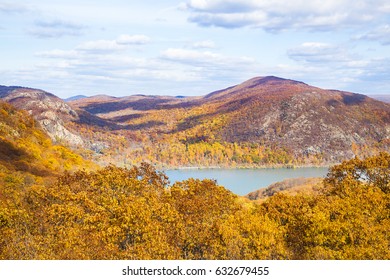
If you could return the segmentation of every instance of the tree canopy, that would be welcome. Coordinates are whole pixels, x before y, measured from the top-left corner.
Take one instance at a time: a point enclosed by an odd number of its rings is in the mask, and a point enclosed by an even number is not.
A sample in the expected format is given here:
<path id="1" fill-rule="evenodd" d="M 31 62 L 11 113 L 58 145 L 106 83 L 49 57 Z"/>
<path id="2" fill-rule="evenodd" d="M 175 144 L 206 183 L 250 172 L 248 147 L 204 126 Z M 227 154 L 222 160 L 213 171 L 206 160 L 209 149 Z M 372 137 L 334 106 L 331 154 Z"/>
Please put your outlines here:
<path id="1" fill-rule="evenodd" d="M 321 191 L 314 194 L 276 194 L 261 203 L 255 203 L 236 196 L 212 180 L 201 180 L 191 179 L 171 184 L 164 173 L 156 171 L 154 167 L 145 163 L 129 169 L 109 166 L 96 171 L 79 171 L 62 175 L 54 182 L 47 184 L 28 180 L 22 176 L 6 177 L 0 187 L 0 259 L 7 259 L 390 259 L 390 202 L 389 185 L 390 155 L 386 153 L 364 159 L 353 159 L 332 167 L 324 181 Z"/>

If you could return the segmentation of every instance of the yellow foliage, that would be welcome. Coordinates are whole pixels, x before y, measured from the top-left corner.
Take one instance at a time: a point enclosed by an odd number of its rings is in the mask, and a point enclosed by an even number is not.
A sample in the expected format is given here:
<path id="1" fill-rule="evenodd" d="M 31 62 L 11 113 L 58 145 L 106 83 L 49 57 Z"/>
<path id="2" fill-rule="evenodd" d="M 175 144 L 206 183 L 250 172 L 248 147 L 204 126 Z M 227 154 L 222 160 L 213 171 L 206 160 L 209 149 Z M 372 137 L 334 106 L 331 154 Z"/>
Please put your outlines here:
<path id="1" fill-rule="evenodd" d="M 0 258 L 5 259 L 390 259 L 390 208 L 389 180 L 390 154 L 382 154 L 364 160 L 354 159 L 331 168 L 322 190 L 314 194 L 306 193 L 291 195 L 283 193 L 276 194 L 259 205 L 238 197 L 213 181 L 190 179 L 170 186 L 164 173 L 158 172 L 150 165 L 145 163 L 128 169 L 109 166 L 97 171 L 78 171 L 72 174 L 66 173 L 51 183 L 44 183 L 37 177 L 21 172 L 7 173 L 7 169 L 1 172 L 7 175 L 0 177 Z M 56 148 L 57 152 L 63 152 L 63 160 L 70 160 L 66 150 Z"/>

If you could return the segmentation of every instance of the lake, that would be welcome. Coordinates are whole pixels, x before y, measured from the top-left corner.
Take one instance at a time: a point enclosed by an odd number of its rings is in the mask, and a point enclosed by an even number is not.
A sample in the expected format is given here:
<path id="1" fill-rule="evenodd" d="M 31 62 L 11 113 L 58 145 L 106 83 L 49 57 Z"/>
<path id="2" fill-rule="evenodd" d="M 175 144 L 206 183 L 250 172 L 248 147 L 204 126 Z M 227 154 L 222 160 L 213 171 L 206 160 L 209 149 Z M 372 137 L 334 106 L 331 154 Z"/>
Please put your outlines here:
<path id="1" fill-rule="evenodd" d="M 213 179 L 217 180 L 218 184 L 223 186 L 238 195 L 245 195 L 251 192 L 268 186 L 273 183 L 279 182 L 286 179 L 304 177 L 304 178 L 313 177 L 323 177 L 328 173 L 328 168 L 313 168 L 278 168 L 256 169 L 189 169 L 167 170 L 164 171 L 169 178 L 171 183 L 188 179 L 188 178 L 205 179 Z"/>

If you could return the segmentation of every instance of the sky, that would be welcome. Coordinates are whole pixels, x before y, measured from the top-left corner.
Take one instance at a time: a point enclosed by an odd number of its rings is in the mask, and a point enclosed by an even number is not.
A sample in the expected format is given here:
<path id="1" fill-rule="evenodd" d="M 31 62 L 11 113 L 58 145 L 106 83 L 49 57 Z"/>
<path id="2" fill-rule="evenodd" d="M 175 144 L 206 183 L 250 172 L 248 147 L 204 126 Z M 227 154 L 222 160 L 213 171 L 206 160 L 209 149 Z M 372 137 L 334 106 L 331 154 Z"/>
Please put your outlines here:
<path id="1" fill-rule="evenodd" d="M 301 81 L 317 87 L 350 91 L 365 94 L 390 94 L 390 0 L 380 0 L 197 0 L 136 1 L 128 0 L 93 1 L 89 0 L 42 0 L 38 1 L 20 0 L 0 1 L 0 85 L 15 85 L 42 89 L 64 98 L 77 95 L 90 95 L 105 94 L 113 96 L 123 96 L 135 94 L 160 95 L 202 95 L 237 84 L 254 77 L 271 75 Z"/>

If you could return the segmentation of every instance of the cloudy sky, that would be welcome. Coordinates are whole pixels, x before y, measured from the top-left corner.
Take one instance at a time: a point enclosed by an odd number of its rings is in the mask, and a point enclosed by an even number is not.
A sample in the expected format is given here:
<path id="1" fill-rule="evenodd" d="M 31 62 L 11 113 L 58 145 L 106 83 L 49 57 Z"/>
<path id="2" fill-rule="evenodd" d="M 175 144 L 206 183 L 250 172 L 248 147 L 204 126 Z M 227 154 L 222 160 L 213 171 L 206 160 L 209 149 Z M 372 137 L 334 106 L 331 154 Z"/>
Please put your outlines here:
<path id="1" fill-rule="evenodd" d="M 0 84 L 25 86 L 44 89 L 61 97 L 67 97 L 80 94 L 88 95 L 101 94 L 120 96 L 135 94 L 176 95 L 201 95 L 239 83 L 256 76 L 272 75 L 302 81 L 318 87 L 344 90 L 367 94 L 390 94 L 390 0 L 382 0 L 180 0 L 152 1 L 112 0 L 108 1 L 76 0 L 42 0 L 38 1 L 18 0 L 0 1 Z"/>

